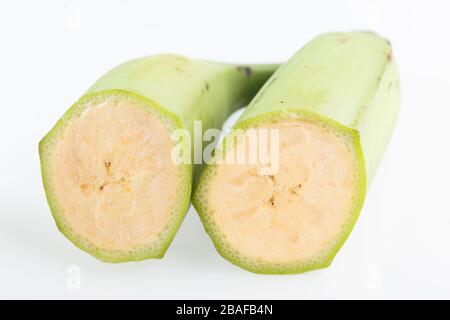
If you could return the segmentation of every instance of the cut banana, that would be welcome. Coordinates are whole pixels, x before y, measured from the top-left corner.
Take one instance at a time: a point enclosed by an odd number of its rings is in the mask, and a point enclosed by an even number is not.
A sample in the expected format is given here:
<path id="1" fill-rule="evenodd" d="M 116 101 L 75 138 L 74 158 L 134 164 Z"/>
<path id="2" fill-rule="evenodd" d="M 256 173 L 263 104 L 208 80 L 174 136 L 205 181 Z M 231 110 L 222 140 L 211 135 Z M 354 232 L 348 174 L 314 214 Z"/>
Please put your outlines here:
<path id="1" fill-rule="evenodd" d="M 219 253 L 234 264 L 256 273 L 299 273 L 328 266 L 352 230 L 363 204 L 367 185 L 371 180 L 392 133 L 399 108 L 398 78 L 389 42 L 371 33 L 337 33 L 323 35 L 311 41 L 273 75 L 252 101 L 234 127 L 245 132 L 237 137 L 238 143 L 228 143 L 236 136 L 229 136 L 216 151 L 217 155 L 243 152 L 248 155 L 255 153 L 248 141 L 250 132 L 274 130 L 277 134 L 277 157 L 272 158 L 271 167 L 278 169 L 271 173 L 264 172 L 267 163 L 231 163 L 217 160 L 206 168 L 194 193 L 193 202 Z M 271 149 L 270 140 L 258 141 L 256 150 Z"/>
<path id="2" fill-rule="evenodd" d="M 39 144 L 43 178 L 48 201 L 58 227 L 63 234 L 77 246 L 99 259 L 108 262 L 120 262 L 162 257 L 174 236 L 186 212 L 191 194 L 193 166 L 188 162 L 179 163 L 173 160 L 173 150 L 177 147 L 183 153 L 190 153 L 191 143 L 185 139 L 180 145 L 172 139 L 174 131 L 185 128 L 192 133 L 194 120 L 201 121 L 204 129 L 219 127 L 229 114 L 252 97 L 277 66 L 240 66 L 195 60 L 173 55 L 160 55 L 134 60 L 121 65 L 109 72 L 94 84 L 84 96 L 72 106 Z"/>

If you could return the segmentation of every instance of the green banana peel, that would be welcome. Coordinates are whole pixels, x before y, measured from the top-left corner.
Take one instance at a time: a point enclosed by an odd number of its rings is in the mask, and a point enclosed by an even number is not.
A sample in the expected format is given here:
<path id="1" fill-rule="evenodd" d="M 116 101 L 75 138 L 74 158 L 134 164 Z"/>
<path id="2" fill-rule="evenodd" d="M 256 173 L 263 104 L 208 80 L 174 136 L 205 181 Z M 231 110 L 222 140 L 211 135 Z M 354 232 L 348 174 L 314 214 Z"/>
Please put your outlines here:
<path id="1" fill-rule="evenodd" d="M 100 260 L 107 262 L 124 262 L 163 257 L 182 221 L 189 204 L 193 180 L 193 165 L 185 163 L 175 165 L 167 164 L 173 146 L 169 138 L 175 129 L 186 128 L 192 132 L 194 120 L 201 121 L 203 128 L 220 128 L 225 119 L 238 107 L 248 102 L 274 71 L 278 65 L 236 65 L 197 60 L 175 55 L 157 55 L 133 60 L 118 66 L 101 77 L 62 117 L 39 144 L 42 176 L 48 202 L 57 226 L 61 233 L 78 247 Z M 188 148 L 190 144 L 184 141 L 182 149 Z"/>
<path id="2" fill-rule="evenodd" d="M 226 259 L 240 267 L 253 272 L 267 274 L 288 274 L 305 272 L 329 266 L 353 228 L 363 205 L 367 185 L 371 182 L 394 129 L 399 109 L 399 81 L 390 43 L 372 33 L 355 32 L 325 34 L 315 38 L 278 69 L 256 95 L 237 122 L 234 129 L 241 129 L 245 132 L 250 129 L 274 128 L 280 132 L 280 166 L 277 174 L 263 175 L 254 170 L 258 166 L 214 163 L 207 166 L 201 176 L 193 197 L 193 203 L 218 252 Z M 225 154 L 231 151 L 227 136 L 216 150 L 216 154 Z M 241 145 L 246 140 L 240 137 Z"/>

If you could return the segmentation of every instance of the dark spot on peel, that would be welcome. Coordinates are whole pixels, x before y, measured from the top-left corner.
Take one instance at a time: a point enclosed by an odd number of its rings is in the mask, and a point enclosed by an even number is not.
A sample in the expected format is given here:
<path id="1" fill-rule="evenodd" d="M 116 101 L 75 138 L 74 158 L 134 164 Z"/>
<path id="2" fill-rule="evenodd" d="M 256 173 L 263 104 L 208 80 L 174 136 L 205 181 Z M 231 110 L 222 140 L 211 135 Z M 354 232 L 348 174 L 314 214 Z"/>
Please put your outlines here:
<path id="1" fill-rule="evenodd" d="M 387 55 L 387 59 L 389 63 L 390 62 L 392 61 L 392 53 L 390 50 Z"/>
<path id="2" fill-rule="evenodd" d="M 348 37 L 344 36 L 342 37 L 341 37 L 338 39 L 339 43 L 344 44 L 348 41 Z"/>
<path id="3" fill-rule="evenodd" d="M 205 86 L 205 90 L 208 91 L 209 91 L 209 87 L 210 89 L 209 84 L 210 83 L 206 83 Z"/>
<path id="4" fill-rule="evenodd" d="M 248 77 L 249 76 L 252 74 L 252 68 L 248 66 L 238 66 L 236 69 L 240 72 L 244 73 L 244 75 Z"/>

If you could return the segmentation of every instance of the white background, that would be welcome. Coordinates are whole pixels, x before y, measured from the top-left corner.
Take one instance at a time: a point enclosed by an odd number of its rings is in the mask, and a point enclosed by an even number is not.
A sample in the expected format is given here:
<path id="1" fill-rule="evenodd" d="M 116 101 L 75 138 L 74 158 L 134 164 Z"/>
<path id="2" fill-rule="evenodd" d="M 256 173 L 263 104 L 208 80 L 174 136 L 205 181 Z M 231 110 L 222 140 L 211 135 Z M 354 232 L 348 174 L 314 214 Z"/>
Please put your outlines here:
<path id="1" fill-rule="evenodd" d="M 76 0 L 32 1 L 13 0 L 0 3 L 0 298 L 237 298 L 275 298 L 450 298 L 450 143 L 450 30 L 448 1 L 260 1 L 150 1 Z M 231 265 L 216 253 L 192 208 L 164 259 L 116 265 L 101 263 L 76 248 L 57 231 L 45 200 L 41 179 L 37 148 L 38 142 L 68 107 L 104 72 L 123 61 L 143 55 L 170 52 L 201 58 L 234 62 L 277 62 L 286 60 L 311 38 L 323 32 L 362 30 L 374 30 L 391 40 L 401 74 L 402 108 L 395 133 L 369 192 L 360 218 L 352 234 L 330 268 L 302 275 L 270 276 L 252 274 Z"/>

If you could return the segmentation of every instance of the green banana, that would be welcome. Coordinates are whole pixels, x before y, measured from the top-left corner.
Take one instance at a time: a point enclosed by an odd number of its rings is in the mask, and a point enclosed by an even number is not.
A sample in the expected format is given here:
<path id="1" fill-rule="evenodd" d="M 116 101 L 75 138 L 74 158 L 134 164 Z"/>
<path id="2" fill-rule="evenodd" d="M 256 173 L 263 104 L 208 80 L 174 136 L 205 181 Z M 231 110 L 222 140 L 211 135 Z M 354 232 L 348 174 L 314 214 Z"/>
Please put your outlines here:
<path id="1" fill-rule="evenodd" d="M 193 203 L 218 252 L 229 261 L 252 272 L 273 274 L 300 273 L 329 266 L 350 233 L 362 208 L 367 186 L 372 179 L 393 131 L 399 109 L 399 81 L 390 43 L 374 34 L 373 33 L 335 33 L 322 35 L 311 41 L 275 72 L 251 102 L 234 127 L 243 131 L 238 135 L 229 135 L 217 149 L 218 159 L 237 150 L 252 151 L 247 144 L 250 128 L 257 131 L 272 130 L 278 133 L 278 156 L 271 159 L 279 161 L 276 173 L 263 173 L 264 164 L 259 163 L 234 164 L 217 160 L 206 167 L 194 192 Z M 257 149 L 268 147 L 267 142 L 257 141 Z"/>
<path id="2" fill-rule="evenodd" d="M 175 55 L 159 55 L 129 61 L 106 73 L 68 110 L 39 144 L 39 149 L 43 181 L 49 205 L 59 230 L 78 247 L 99 259 L 108 262 L 123 262 L 162 257 L 170 244 L 188 208 L 193 178 L 193 166 L 189 163 L 174 163 L 171 154 L 175 145 L 171 135 L 178 129 L 185 128 L 192 132 L 194 120 L 202 121 L 203 128 L 219 128 L 228 115 L 243 103 L 247 103 L 278 66 L 272 65 L 242 66 L 195 60 Z M 183 140 L 179 151 L 186 154 L 191 141 Z"/>

